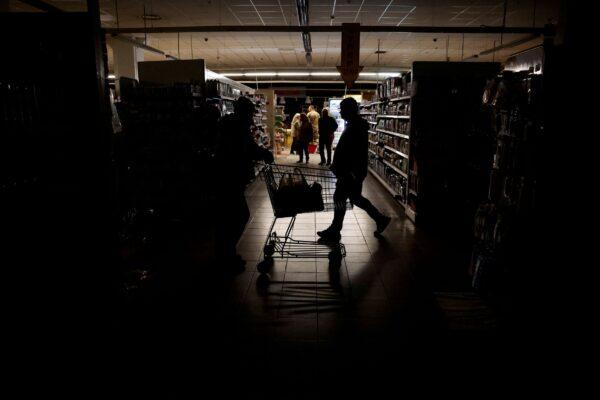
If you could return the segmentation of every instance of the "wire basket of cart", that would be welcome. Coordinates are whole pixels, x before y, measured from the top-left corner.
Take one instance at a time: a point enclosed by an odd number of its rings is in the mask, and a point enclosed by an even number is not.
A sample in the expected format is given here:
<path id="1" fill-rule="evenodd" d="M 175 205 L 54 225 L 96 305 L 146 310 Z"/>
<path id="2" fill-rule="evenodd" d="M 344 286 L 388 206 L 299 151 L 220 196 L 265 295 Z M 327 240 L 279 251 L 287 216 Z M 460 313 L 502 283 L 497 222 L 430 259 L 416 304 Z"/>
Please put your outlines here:
<path id="1" fill-rule="evenodd" d="M 338 207 L 352 208 L 352 204 L 348 202 L 336 204 L 333 196 L 337 180 L 334 174 L 327 169 L 297 166 L 270 164 L 263 167 L 260 172 L 261 178 L 265 182 L 274 214 L 274 219 L 264 244 L 264 259 L 259 266 L 259 271 L 263 272 L 269 266 L 269 262 L 275 257 L 282 258 L 326 258 L 330 260 L 331 265 L 339 265 L 346 252 L 344 245 L 338 242 L 327 242 L 293 239 L 292 234 L 297 214 L 333 211 Z M 282 235 L 274 230 L 277 221 L 282 218 L 291 218 Z"/>

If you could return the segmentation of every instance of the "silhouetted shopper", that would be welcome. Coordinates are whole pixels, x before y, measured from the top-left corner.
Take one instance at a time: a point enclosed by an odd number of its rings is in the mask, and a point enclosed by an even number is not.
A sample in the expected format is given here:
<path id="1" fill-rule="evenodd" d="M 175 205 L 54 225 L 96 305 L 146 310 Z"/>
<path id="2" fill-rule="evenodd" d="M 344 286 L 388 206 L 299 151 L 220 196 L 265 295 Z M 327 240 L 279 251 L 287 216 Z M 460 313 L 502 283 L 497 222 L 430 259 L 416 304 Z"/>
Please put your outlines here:
<path id="1" fill-rule="evenodd" d="M 327 164 L 329 166 L 331 163 L 331 157 L 332 145 L 334 138 L 335 132 L 338 127 L 336 120 L 332 117 L 330 117 L 327 109 L 322 109 L 322 116 L 319 120 L 319 130 L 320 134 L 319 139 L 319 150 L 321 161 L 319 165 L 323 165 Z M 325 158 L 325 147 L 327 151 L 327 158 Z"/>
<path id="2" fill-rule="evenodd" d="M 308 109 L 307 116 L 313 128 L 313 137 L 316 141 L 319 137 L 319 124 L 320 116 L 313 105 L 310 105 Z"/>
<path id="3" fill-rule="evenodd" d="M 216 156 L 217 170 L 211 172 L 219 175 L 217 187 L 217 196 L 219 212 L 219 220 L 217 220 L 217 238 L 216 249 L 219 263 L 224 263 L 229 267 L 239 271 L 244 269 L 245 261 L 236 252 L 236 246 L 243 232 L 250 215 L 244 192 L 247 185 L 254 177 L 254 160 L 263 160 L 268 163 L 272 163 L 274 159 L 269 150 L 259 147 L 252 137 L 250 129 L 253 122 L 255 108 L 252 102 L 245 97 L 241 97 L 234 102 L 234 113 L 223 117 L 220 122 L 218 142 Z"/>
<path id="4" fill-rule="evenodd" d="M 300 124 L 300 118 L 301 114 L 300 113 L 296 113 L 293 118 L 291 124 L 291 133 L 293 142 L 292 143 L 290 154 L 299 153 L 298 148 L 298 143 Z"/>
<path id="5" fill-rule="evenodd" d="M 299 160 L 297 163 L 303 163 L 303 155 L 305 155 L 307 165 L 309 162 L 309 145 L 313 138 L 313 129 L 311 124 L 306 114 L 301 114 L 300 120 L 299 137 L 298 145 L 299 155 Z"/>
<path id="6" fill-rule="evenodd" d="M 391 219 L 381 213 L 372 205 L 370 201 L 362 196 L 362 184 L 367 174 L 368 160 L 368 123 L 359 116 L 359 110 L 357 102 L 352 98 L 346 98 L 341 103 L 341 116 L 348 123 L 337 145 L 331 168 L 337 178 L 336 189 L 334 193 L 334 199 L 335 205 L 334 218 L 330 227 L 323 231 L 317 232 L 320 237 L 326 240 L 339 240 L 346 209 L 346 202 L 348 198 L 355 205 L 365 210 L 371 218 L 375 220 L 377 225 L 375 233 L 381 233 L 386 228 Z"/>

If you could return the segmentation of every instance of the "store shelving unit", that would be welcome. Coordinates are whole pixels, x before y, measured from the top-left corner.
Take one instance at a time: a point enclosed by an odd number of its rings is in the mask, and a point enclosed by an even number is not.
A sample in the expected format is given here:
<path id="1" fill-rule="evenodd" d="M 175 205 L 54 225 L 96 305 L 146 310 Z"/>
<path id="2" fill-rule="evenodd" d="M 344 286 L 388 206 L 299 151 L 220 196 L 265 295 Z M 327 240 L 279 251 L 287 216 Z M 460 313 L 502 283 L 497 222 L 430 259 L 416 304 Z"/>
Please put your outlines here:
<path id="1" fill-rule="evenodd" d="M 437 228 L 452 227 L 455 237 L 465 237 L 470 234 L 471 224 L 477 203 L 486 190 L 485 168 L 489 161 L 485 158 L 492 155 L 489 149 L 489 128 L 486 123 L 487 118 L 481 111 L 481 97 L 487 81 L 499 72 L 501 66 L 497 63 L 439 62 L 414 62 L 412 68 L 412 91 L 410 101 L 409 162 L 409 171 L 406 214 L 417 224 Z M 404 96 L 395 96 L 394 100 L 401 103 Z"/>
<path id="2" fill-rule="evenodd" d="M 369 131 L 369 171 L 382 185 L 402 206 L 407 207 L 408 168 L 409 160 L 408 146 L 410 125 L 410 106 L 406 107 L 406 104 L 410 105 L 410 73 L 401 78 L 390 78 L 378 86 L 378 100 L 361 105 L 361 116 L 367 119 L 371 127 Z"/>

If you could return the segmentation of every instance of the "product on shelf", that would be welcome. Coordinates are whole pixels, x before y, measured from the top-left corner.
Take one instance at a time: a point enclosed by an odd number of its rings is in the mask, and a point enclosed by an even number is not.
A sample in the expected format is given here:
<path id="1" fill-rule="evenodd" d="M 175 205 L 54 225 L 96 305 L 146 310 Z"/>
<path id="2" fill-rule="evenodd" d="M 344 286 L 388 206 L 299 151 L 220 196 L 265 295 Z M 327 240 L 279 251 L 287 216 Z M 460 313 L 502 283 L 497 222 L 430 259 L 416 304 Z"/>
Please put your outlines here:
<path id="1" fill-rule="evenodd" d="M 237 98 L 242 94 L 240 90 L 226 83 L 216 80 L 206 80 L 206 91 L 207 93 L 206 97 L 220 97 Z"/>
<path id="2" fill-rule="evenodd" d="M 379 87 L 378 86 L 377 94 L 380 99 L 386 98 L 387 99 L 392 99 L 401 97 L 410 96 L 411 92 L 411 72 L 404 74 L 403 73 L 402 77 L 392 77 L 385 79 Z"/>

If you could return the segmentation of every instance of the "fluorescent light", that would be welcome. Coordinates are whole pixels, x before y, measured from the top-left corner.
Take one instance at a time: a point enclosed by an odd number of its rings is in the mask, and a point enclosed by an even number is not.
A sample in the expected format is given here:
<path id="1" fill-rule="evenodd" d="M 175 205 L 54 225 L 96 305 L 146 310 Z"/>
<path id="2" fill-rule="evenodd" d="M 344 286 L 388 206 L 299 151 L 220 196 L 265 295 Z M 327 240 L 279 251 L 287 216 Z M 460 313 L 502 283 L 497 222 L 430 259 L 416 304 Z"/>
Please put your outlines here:
<path id="1" fill-rule="evenodd" d="M 339 77 L 341 73 L 333 71 L 308 71 L 304 72 L 300 71 L 285 71 L 277 72 L 273 71 L 265 72 L 260 71 L 258 72 L 225 72 L 221 75 L 228 77 L 239 77 L 243 76 L 248 77 L 300 77 L 304 76 L 321 77 Z M 376 77 L 380 78 L 395 77 L 401 76 L 401 73 L 397 72 L 362 72 L 358 75 L 361 77 Z"/>
<path id="2" fill-rule="evenodd" d="M 382 77 L 399 77 L 401 75 L 400 73 L 392 72 L 381 72 L 377 74 Z"/>
<path id="3" fill-rule="evenodd" d="M 113 74 L 109 74 L 108 77 L 108 79 L 116 79 L 116 76 Z"/>
<path id="4" fill-rule="evenodd" d="M 276 76 L 276 72 L 248 72 L 244 73 L 244 76 L 257 76 L 255 77 L 262 76 Z"/>
<path id="5" fill-rule="evenodd" d="M 311 74 L 308 72 L 278 72 L 277 75 L 280 76 L 308 76 Z"/>

